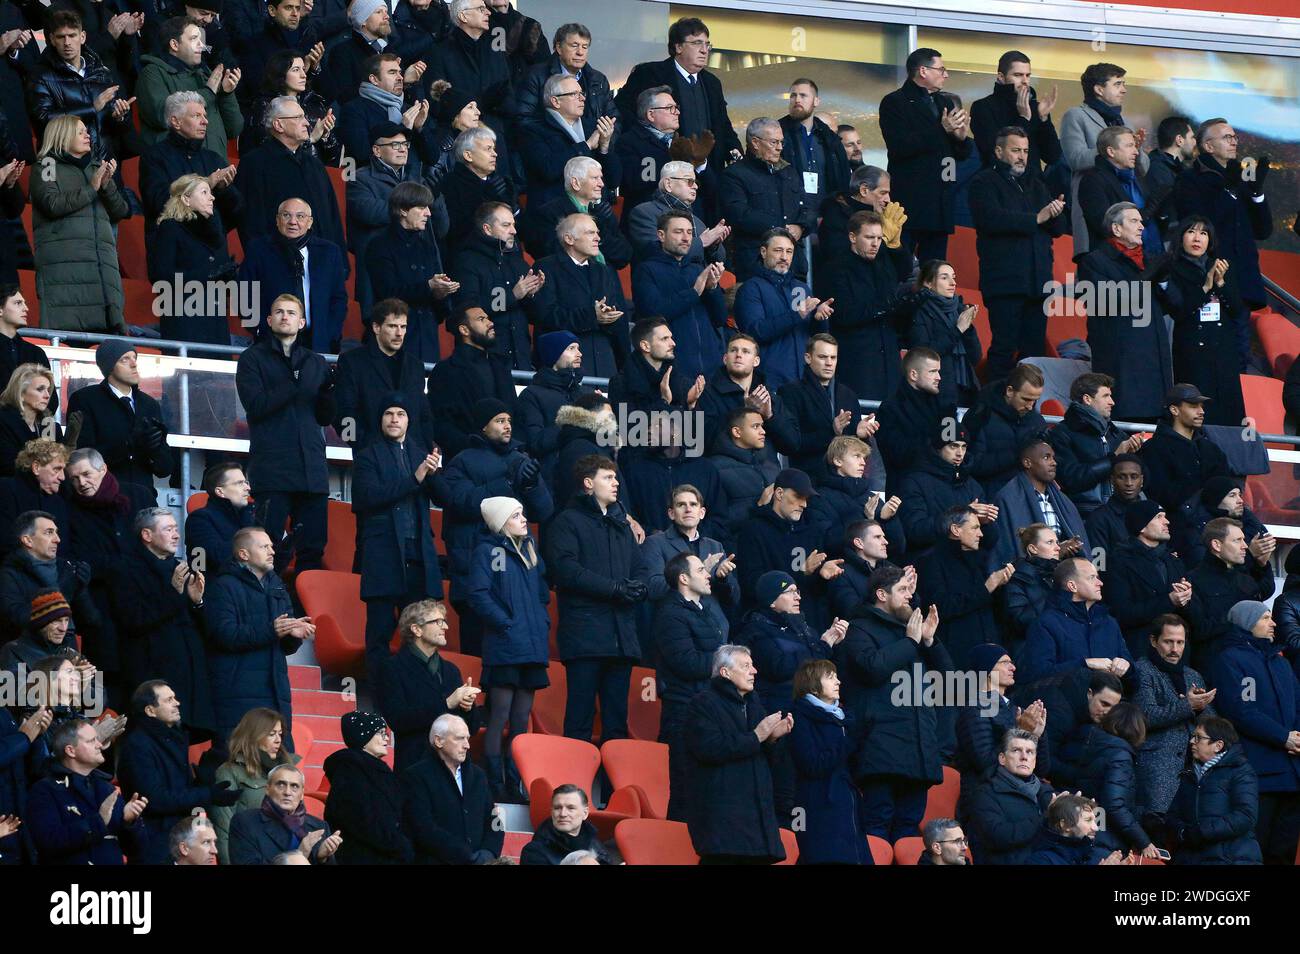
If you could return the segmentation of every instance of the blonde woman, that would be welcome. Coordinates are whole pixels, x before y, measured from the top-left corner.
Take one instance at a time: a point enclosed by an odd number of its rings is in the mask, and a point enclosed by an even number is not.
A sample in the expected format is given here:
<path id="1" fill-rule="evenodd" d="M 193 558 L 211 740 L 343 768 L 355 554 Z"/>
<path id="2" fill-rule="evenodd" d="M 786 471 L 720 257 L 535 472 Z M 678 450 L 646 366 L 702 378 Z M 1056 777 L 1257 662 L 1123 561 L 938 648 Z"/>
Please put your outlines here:
<path id="1" fill-rule="evenodd" d="M 282 715 L 275 710 L 260 707 L 252 709 L 244 715 L 229 737 L 229 758 L 215 773 L 216 782 L 228 782 L 239 792 L 238 802 L 231 806 L 213 806 L 212 819 L 217 832 L 219 859 L 228 859 L 227 847 L 231 820 L 239 811 L 261 808 L 270 771 L 280 764 L 297 765 L 302 757 L 288 751 L 284 746 Z"/>
<path id="2" fill-rule="evenodd" d="M 0 476 L 14 477 L 16 456 L 29 441 L 47 437 L 60 443 L 63 439 L 63 430 L 54 419 L 54 378 L 49 368 L 35 363 L 26 363 L 16 367 L 0 396 Z"/>
<path id="3" fill-rule="evenodd" d="M 41 306 L 41 323 L 44 328 L 126 335 L 123 289 L 119 268 L 114 224 L 130 215 L 127 203 L 113 181 L 116 160 L 101 161 L 92 154 L 90 136 L 83 122 L 72 115 L 55 116 L 47 125 L 30 182 L 38 295 Z"/>
<path id="4" fill-rule="evenodd" d="M 228 297 L 224 286 L 213 285 L 234 279 L 236 267 L 229 254 L 226 235 L 227 229 L 216 208 L 212 191 L 205 177 L 189 173 L 174 181 L 155 230 L 147 239 L 149 281 L 161 289 L 170 307 L 160 309 L 160 330 L 163 338 L 186 341 L 230 345 L 230 335 L 227 323 Z M 186 286 L 191 282 L 201 283 L 205 288 L 201 298 L 194 297 Z"/>

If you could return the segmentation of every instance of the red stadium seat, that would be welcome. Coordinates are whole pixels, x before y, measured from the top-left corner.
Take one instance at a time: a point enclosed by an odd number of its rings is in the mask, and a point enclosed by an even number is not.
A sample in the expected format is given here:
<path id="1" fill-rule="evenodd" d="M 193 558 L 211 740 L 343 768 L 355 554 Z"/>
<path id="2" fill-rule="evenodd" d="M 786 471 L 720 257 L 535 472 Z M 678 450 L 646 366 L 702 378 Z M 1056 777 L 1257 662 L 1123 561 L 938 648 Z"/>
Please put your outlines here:
<path id="1" fill-rule="evenodd" d="M 305 760 L 310 752 L 315 740 L 311 729 L 300 720 L 293 722 L 291 732 L 295 754 L 300 755 Z"/>
<path id="2" fill-rule="evenodd" d="M 685 823 L 652 819 L 626 819 L 615 827 L 615 841 L 619 852 L 628 865 L 699 865 L 699 857 L 695 852 Z"/>
<path id="3" fill-rule="evenodd" d="M 1274 378 L 1242 374 L 1240 378 L 1245 407 L 1247 416 L 1254 419 L 1257 432 L 1263 434 L 1284 434 L 1285 410 L 1282 403 L 1283 382 Z"/>
<path id="4" fill-rule="evenodd" d="M 931 820 L 937 818 L 954 818 L 960 793 L 960 775 L 957 770 L 943 765 L 943 781 L 938 785 L 933 786 L 928 790 L 926 810 L 921 823 L 922 827 Z"/>
<path id="5" fill-rule="evenodd" d="M 867 838 L 869 849 L 875 866 L 887 866 L 892 864 L 894 859 L 894 849 L 887 840 L 870 834 Z"/>
<path id="6" fill-rule="evenodd" d="M 341 168 L 333 166 L 325 166 L 334 192 L 338 207 L 341 223 L 343 227 L 343 232 L 346 236 L 346 215 L 347 211 L 346 198 L 346 189 Z M 355 267 L 351 273 L 355 274 Z"/>
<path id="7" fill-rule="evenodd" d="M 303 800 L 307 814 L 319 818 L 323 818 L 325 810 L 325 803 L 319 799 L 311 795 L 304 795 Z"/>
<path id="8" fill-rule="evenodd" d="M 520 775 L 530 795 L 530 817 L 534 828 L 549 817 L 551 794 L 560 784 L 576 784 L 591 798 L 593 780 L 600 763 L 600 755 L 595 746 L 579 740 L 530 733 L 517 736 L 512 742 L 511 752 Z M 615 826 L 621 819 L 641 816 L 640 803 L 634 790 L 620 789 L 610 796 L 606 810 L 592 810 L 589 819 L 605 839 L 611 837 Z"/>
<path id="9" fill-rule="evenodd" d="M 1040 409 L 1040 413 L 1045 416 L 1064 416 L 1065 409 L 1059 400 L 1053 399 L 1044 400 Z"/>
<path id="10" fill-rule="evenodd" d="M 186 514 L 190 514 L 206 505 L 208 498 L 208 494 L 203 491 L 196 491 L 186 500 Z"/>
<path id="11" fill-rule="evenodd" d="M 780 828 L 779 833 L 786 856 L 784 860 L 775 863 L 780 866 L 791 865 L 796 865 L 798 860 L 799 854 L 797 839 L 793 831 L 785 828 Z"/>
<path id="12" fill-rule="evenodd" d="M 643 816 L 665 820 L 668 805 L 669 793 L 668 746 L 657 742 L 631 739 L 616 739 L 604 743 L 600 751 L 602 764 L 614 788 L 636 787 L 641 804 Z"/>
<path id="13" fill-rule="evenodd" d="M 315 650 L 318 661 L 323 669 L 335 675 L 356 675 L 363 670 L 365 643 L 365 607 L 360 598 L 360 576 L 351 573 L 323 570 L 308 570 L 298 575 L 295 582 L 299 598 L 307 615 L 311 617 L 316 626 Z"/>
<path id="14" fill-rule="evenodd" d="M 122 277 L 148 281 L 146 248 L 144 238 L 144 224 L 142 216 L 133 216 L 118 223 L 118 235 L 117 240 L 119 264 Z"/>
<path id="15" fill-rule="evenodd" d="M 127 324 L 132 325 L 153 327 L 158 325 L 160 319 L 154 312 L 155 297 L 151 285 L 147 280 L 123 277 L 122 282 L 124 294 L 124 316 Z"/>
<path id="16" fill-rule="evenodd" d="M 1274 377 L 1283 380 L 1300 350 L 1300 329 L 1284 316 L 1273 311 L 1267 311 L 1259 315 L 1254 326 Z"/>
<path id="17" fill-rule="evenodd" d="M 40 304 L 37 294 L 36 275 L 34 271 L 24 270 L 19 270 L 18 274 L 20 289 L 28 306 L 28 325 L 33 328 L 40 327 Z M 30 205 L 25 208 L 30 209 Z"/>
<path id="18" fill-rule="evenodd" d="M 661 702 L 658 696 L 655 670 L 647 667 L 633 667 L 629 687 L 628 727 L 631 738 L 646 741 L 658 741 Z"/>
<path id="19" fill-rule="evenodd" d="M 351 508 L 351 504 L 338 500 L 330 499 L 327 504 L 328 508 L 328 538 L 322 561 L 322 567 L 327 570 L 348 573 L 352 572 L 356 543 L 356 518 Z"/>
<path id="20" fill-rule="evenodd" d="M 548 665 L 549 686 L 535 693 L 531 718 L 532 732 L 558 736 L 563 734 L 563 723 L 567 697 L 567 671 L 561 662 L 553 659 Z"/>
<path id="21" fill-rule="evenodd" d="M 901 866 L 912 866 L 917 865 L 924 850 L 923 839 L 919 836 L 910 836 L 899 839 L 893 846 L 893 864 Z"/>

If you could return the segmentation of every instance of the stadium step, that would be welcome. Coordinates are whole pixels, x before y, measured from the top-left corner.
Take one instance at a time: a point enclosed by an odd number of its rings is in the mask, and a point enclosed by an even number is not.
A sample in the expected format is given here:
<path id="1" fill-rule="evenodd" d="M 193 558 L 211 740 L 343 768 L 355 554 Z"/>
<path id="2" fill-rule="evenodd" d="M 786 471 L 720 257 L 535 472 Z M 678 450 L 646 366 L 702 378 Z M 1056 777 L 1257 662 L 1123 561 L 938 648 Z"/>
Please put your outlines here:
<path id="1" fill-rule="evenodd" d="M 304 689 L 311 690 L 319 690 L 321 686 L 321 669 L 317 666 L 290 664 L 288 670 L 290 686 L 292 690 Z"/>

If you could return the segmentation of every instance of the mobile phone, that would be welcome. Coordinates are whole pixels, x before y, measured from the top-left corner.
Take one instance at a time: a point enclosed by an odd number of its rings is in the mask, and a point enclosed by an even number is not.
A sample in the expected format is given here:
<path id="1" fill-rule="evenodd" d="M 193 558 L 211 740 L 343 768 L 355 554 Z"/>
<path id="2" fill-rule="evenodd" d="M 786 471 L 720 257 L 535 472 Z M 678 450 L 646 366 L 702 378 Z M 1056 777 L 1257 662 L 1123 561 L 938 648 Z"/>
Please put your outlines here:
<path id="1" fill-rule="evenodd" d="M 1162 860 L 1167 861 L 1171 860 L 1171 856 L 1170 852 L 1164 849 L 1157 848 L 1157 856 Z"/>

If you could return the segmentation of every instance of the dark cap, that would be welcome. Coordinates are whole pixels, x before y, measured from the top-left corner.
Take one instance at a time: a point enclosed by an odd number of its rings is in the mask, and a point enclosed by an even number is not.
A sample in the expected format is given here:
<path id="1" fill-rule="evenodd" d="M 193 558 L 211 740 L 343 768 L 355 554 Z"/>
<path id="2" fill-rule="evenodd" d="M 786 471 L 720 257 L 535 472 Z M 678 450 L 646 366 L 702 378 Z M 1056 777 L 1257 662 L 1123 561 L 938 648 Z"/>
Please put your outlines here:
<path id="1" fill-rule="evenodd" d="M 1176 384 L 1166 393 L 1165 407 L 1182 403 L 1201 404 L 1213 400 L 1202 394 L 1194 384 Z"/>
<path id="2" fill-rule="evenodd" d="M 792 576 L 786 572 L 773 570 L 766 572 L 760 576 L 755 586 L 755 594 L 757 603 L 762 607 L 769 607 L 783 594 L 790 589 L 796 587 L 796 583 Z"/>
<path id="3" fill-rule="evenodd" d="M 798 469 L 792 468 L 786 468 L 777 475 L 774 482 L 774 489 L 789 489 L 804 497 L 810 497 L 818 495 L 806 473 Z"/>
<path id="4" fill-rule="evenodd" d="M 1151 521 L 1158 513 L 1163 512 L 1164 507 L 1152 500 L 1138 500 L 1131 504 L 1125 512 L 1124 517 L 1125 528 L 1131 536 L 1136 537 Z"/>
<path id="5" fill-rule="evenodd" d="M 503 402 L 494 398 L 482 398 L 475 402 L 471 409 L 471 419 L 474 427 L 477 431 L 481 431 L 497 416 L 503 413 L 510 414 L 510 407 Z"/>
<path id="6" fill-rule="evenodd" d="M 409 140 L 411 135 L 404 126 L 390 121 L 385 121 L 372 128 L 370 134 L 370 139 L 372 144 L 383 138 L 389 138 L 401 134 Z"/>

